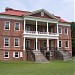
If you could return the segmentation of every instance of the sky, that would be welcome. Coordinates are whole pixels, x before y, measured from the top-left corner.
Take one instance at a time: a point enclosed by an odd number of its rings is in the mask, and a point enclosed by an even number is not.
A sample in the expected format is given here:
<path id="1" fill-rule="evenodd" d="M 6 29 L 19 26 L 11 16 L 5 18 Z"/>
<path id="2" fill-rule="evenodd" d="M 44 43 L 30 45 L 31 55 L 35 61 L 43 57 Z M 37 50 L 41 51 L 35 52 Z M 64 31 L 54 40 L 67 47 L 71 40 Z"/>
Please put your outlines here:
<path id="1" fill-rule="evenodd" d="M 0 0 L 0 12 L 6 11 L 5 10 L 5 8 L 8 7 L 15 9 L 21 10 L 32 11 L 30 12 L 40 9 L 44 9 L 53 14 L 57 16 L 59 16 L 66 20 L 67 21 L 71 21 L 69 22 L 74 21 L 75 21 L 75 13 L 74 15 L 75 11 L 74 9 L 75 7 L 75 3 L 74 5 L 75 1 L 75 0 Z"/>

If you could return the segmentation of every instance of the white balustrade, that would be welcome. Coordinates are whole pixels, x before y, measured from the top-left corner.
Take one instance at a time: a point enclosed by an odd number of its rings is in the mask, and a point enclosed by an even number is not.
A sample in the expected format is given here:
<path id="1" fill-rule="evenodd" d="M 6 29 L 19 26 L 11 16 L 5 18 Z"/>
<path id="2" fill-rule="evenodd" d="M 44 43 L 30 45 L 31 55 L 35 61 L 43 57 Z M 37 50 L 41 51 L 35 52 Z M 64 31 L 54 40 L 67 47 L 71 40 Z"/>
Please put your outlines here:
<path id="1" fill-rule="evenodd" d="M 28 34 L 34 34 L 39 35 L 37 34 L 41 35 L 40 34 L 44 35 L 48 34 L 46 35 L 58 35 L 58 33 L 46 32 L 40 32 L 36 31 L 38 32 L 34 31 L 26 31 L 28 30 L 24 31 L 24 35 L 25 33 Z"/>

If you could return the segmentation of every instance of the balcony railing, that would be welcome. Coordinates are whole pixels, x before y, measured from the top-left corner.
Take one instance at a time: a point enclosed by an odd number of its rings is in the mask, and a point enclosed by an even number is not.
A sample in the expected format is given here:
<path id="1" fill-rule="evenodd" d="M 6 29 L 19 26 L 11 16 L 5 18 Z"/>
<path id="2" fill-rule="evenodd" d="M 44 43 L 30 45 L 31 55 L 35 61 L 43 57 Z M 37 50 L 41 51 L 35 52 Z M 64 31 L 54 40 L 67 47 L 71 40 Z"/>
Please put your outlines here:
<path id="1" fill-rule="evenodd" d="M 56 36 L 60 35 L 58 33 L 46 32 L 42 32 L 36 31 L 38 32 L 34 31 L 24 31 L 23 35 L 24 34 L 29 34 L 40 35 L 58 35 Z"/>

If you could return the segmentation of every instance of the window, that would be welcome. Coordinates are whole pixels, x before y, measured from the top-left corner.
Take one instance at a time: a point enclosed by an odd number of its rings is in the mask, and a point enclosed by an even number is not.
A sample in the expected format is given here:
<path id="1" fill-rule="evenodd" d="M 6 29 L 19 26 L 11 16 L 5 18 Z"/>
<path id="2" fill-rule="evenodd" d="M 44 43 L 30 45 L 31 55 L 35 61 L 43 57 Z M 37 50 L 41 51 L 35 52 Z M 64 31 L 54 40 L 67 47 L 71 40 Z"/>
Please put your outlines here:
<path id="1" fill-rule="evenodd" d="M 46 28 L 43 28 L 43 32 L 46 32 L 47 31 Z"/>
<path id="2" fill-rule="evenodd" d="M 9 46 L 10 40 L 8 37 L 5 37 L 4 40 L 4 46 L 7 47 Z"/>
<path id="3" fill-rule="evenodd" d="M 41 12 L 41 16 L 44 16 L 44 14 L 45 13 Z"/>
<path id="4" fill-rule="evenodd" d="M 65 28 L 65 34 L 68 34 L 68 28 Z"/>
<path id="5" fill-rule="evenodd" d="M 13 52 L 13 57 L 15 58 L 19 58 L 19 52 Z"/>
<path id="6" fill-rule="evenodd" d="M 14 41 L 14 45 L 15 47 L 19 47 L 20 41 L 20 39 L 19 38 L 15 38 Z"/>
<path id="7" fill-rule="evenodd" d="M 15 30 L 20 30 L 20 23 L 19 22 L 15 22 L 15 27 L 14 25 L 15 29 L 14 27 Z"/>
<path id="8" fill-rule="evenodd" d="M 59 34 L 62 34 L 62 28 L 60 27 L 58 28 Z"/>
<path id="9" fill-rule="evenodd" d="M 30 41 L 28 40 L 26 40 L 26 47 L 30 47 Z"/>
<path id="10" fill-rule="evenodd" d="M 30 31 L 30 26 L 26 26 L 26 31 Z"/>
<path id="11" fill-rule="evenodd" d="M 62 43 L 63 42 L 59 41 L 59 47 L 62 47 Z"/>
<path id="12" fill-rule="evenodd" d="M 43 43 L 43 47 L 47 47 L 47 42 L 45 40 Z"/>
<path id="13" fill-rule="evenodd" d="M 9 52 L 4 52 L 4 58 L 9 58 Z"/>
<path id="14" fill-rule="evenodd" d="M 51 33 L 53 33 L 53 26 L 51 29 Z"/>
<path id="15" fill-rule="evenodd" d="M 65 47 L 69 47 L 69 42 L 67 41 L 65 41 Z"/>
<path id="16" fill-rule="evenodd" d="M 7 30 L 10 30 L 10 22 L 9 21 L 5 21 L 5 28 L 3 29 Z"/>

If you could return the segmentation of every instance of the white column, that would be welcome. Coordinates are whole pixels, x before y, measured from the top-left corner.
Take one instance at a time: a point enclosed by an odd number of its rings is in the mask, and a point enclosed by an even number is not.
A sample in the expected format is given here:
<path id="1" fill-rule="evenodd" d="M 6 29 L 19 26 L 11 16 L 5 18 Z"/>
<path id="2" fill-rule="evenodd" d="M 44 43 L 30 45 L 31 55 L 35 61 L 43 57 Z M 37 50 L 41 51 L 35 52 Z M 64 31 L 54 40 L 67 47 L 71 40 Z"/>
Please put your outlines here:
<path id="1" fill-rule="evenodd" d="M 47 24 L 47 34 L 49 32 L 48 27 L 48 21 Z"/>
<path id="2" fill-rule="evenodd" d="M 38 39 L 36 37 L 36 50 L 38 50 L 37 45 Z"/>
<path id="3" fill-rule="evenodd" d="M 24 18 L 24 32 L 25 30 L 26 24 L 26 20 Z"/>
<path id="4" fill-rule="evenodd" d="M 57 24 L 57 34 L 58 32 L 58 22 Z"/>
<path id="5" fill-rule="evenodd" d="M 59 39 L 57 39 L 57 48 L 59 51 Z"/>
<path id="6" fill-rule="evenodd" d="M 23 49 L 24 51 L 25 49 L 25 36 L 24 38 Z"/>
<path id="7" fill-rule="evenodd" d="M 37 20 L 36 22 L 36 35 L 37 33 Z"/>
<path id="8" fill-rule="evenodd" d="M 49 50 L 49 39 L 47 37 L 47 50 Z"/>

